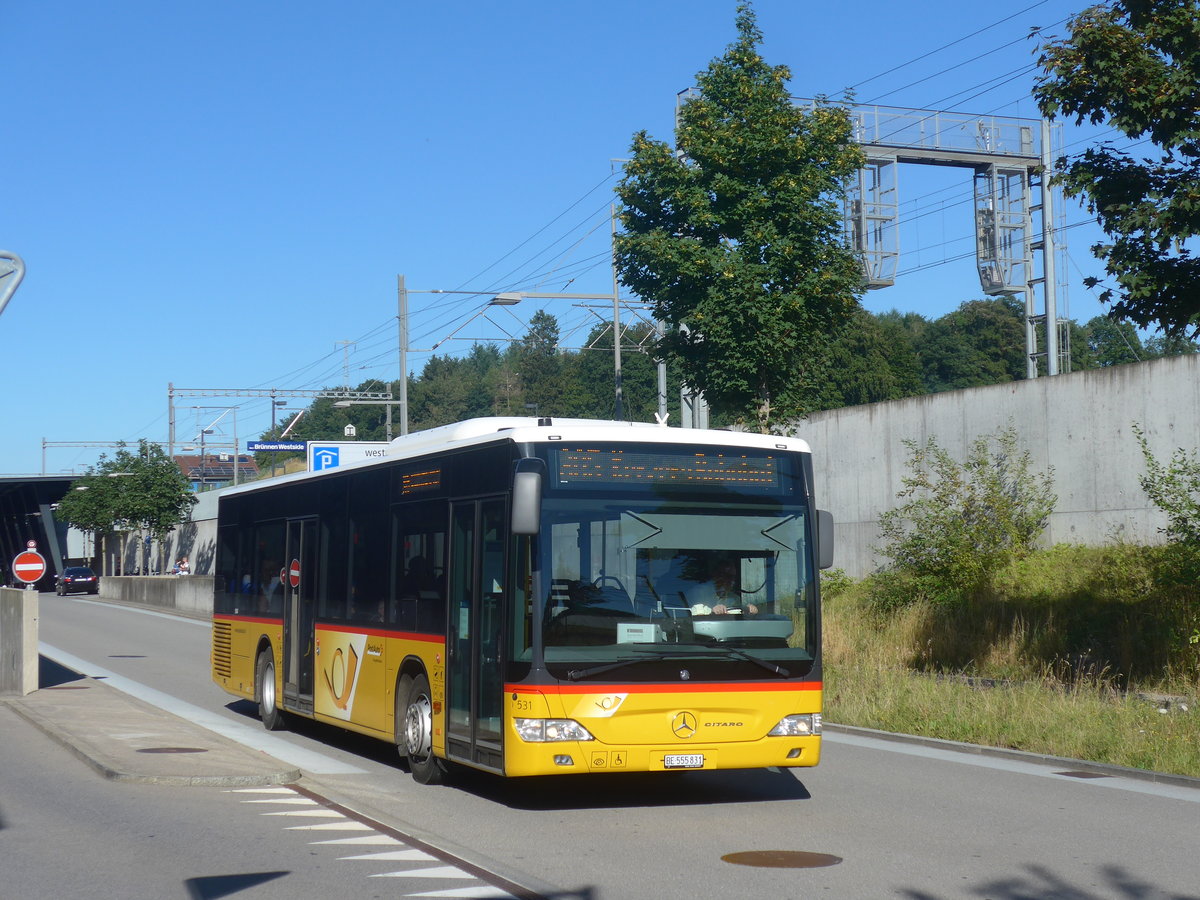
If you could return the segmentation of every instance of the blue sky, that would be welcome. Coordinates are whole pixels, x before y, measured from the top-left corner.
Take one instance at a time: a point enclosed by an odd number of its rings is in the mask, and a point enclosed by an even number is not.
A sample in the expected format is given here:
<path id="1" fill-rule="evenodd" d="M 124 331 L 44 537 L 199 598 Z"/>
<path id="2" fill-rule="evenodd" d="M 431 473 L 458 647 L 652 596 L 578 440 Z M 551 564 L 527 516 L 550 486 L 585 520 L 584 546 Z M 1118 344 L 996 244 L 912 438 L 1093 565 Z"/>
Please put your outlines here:
<path id="1" fill-rule="evenodd" d="M 168 383 L 178 388 L 309 389 L 397 377 L 396 275 L 412 290 L 611 292 L 608 209 L 619 163 L 637 129 L 670 142 L 675 96 L 734 39 L 735 0 L 564 2 L 309 2 L 176 3 L 3 0 L 5 127 L 0 149 L 0 247 L 23 257 L 28 274 L 2 317 L 0 473 L 81 471 L 104 451 L 53 444 L 168 438 Z M 1054 29 L 1083 3 L 1023 0 L 984 8 L 937 0 L 920 7 L 869 0 L 852 6 L 761 0 L 755 4 L 767 61 L 792 68 L 794 95 L 835 94 L 854 84 L 859 102 L 1034 118 L 1031 27 Z M 967 170 L 926 168 L 902 174 L 902 195 L 921 216 L 901 232 L 900 280 L 863 300 L 873 312 L 894 308 L 936 317 L 981 294 L 972 259 L 953 260 L 973 246 Z M 466 352 L 471 340 L 522 332 L 529 315 L 542 305 L 561 319 L 565 345 L 576 345 L 602 312 L 568 301 L 527 301 L 499 319 L 471 321 L 438 351 Z M 484 302 L 470 295 L 415 293 L 410 298 L 413 348 L 429 348 L 462 326 Z M 1082 322 L 1102 311 L 1081 280 L 1098 270 L 1088 251 L 1095 229 L 1069 228 L 1068 315 Z M 237 406 L 236 425 L 241 442 L 270 426 L 270 405 L 261 399 L 180 399 L 178 405 Z M 187 442 L 221 410 L 179 409 L 176 439 Z M 231 441 L 234 415 L 227 413 L 211 441 Z M 429 354 L 413 353 L 409 368 L 418 371 Z M 1071 206 L 1067 225 L 1088 219 Z M 1068 143 L 1088 134 L 1068 128 Z"/>

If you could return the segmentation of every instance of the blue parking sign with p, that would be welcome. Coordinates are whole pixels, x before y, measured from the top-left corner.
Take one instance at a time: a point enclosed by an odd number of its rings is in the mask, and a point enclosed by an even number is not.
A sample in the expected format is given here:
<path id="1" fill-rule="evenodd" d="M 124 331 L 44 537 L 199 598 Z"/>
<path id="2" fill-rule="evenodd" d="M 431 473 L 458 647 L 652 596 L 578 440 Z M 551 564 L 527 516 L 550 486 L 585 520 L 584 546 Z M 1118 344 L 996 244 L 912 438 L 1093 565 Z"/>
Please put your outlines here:
<path id="1" fill-rule="evenodd" d="M 338 467 L 339 463 L 339 447 L 324 447 L 318 446 L 313 449 L 313 471 L 319 471 Z"/>

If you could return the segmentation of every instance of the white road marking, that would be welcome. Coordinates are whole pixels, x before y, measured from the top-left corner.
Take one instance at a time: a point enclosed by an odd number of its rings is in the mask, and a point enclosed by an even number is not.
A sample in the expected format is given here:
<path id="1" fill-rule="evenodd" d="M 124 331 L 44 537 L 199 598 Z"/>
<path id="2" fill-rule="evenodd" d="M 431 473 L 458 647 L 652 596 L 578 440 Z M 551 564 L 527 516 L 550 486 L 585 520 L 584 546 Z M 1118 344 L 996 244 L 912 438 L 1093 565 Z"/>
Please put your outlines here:
<path id="1" fill-rule="evenodd" d="M 447 865 L 438 857 L 391 837 L 377 832 L 367 824 L 351 818 L 339 811 L 321 806 L 316 800 L 298 794 L 289 787 L 235 789 L 229 793 L 271 794 L 265 799 L 255 796 L 239 801 L 245 804 L 272 804 L 288 806 L 302 804 L 320 807 L 316 809 L 286 809 L 260 813 L 264 816 L 303 818 L 322 818 L 330 820 L 314 824 L 286 826 L 287 831 L 370 831 L 367 835 L 311 841 L 310 845 L 338 845 L 346 847 L 388 847 L 393 849 L 341 856 L 338 861 L 381 863 L 404 862 L 418 864 L 417 868 L 370 874 L 370 878 L 406 878 L 459 879 L 472 883 L 469 887 L 412 894 L 417 897 L 460 897 L 478 900 L 517 900 L 512 895 L 488 884 L 474 875 L 453 865 Z"/>
<path id="2" fill-rule="evenodd" d="M 376 833 L 368 836 L 334 839 L 310 842 L 314 845 L 352 845 L 399 846 L 406 846 L 403 842 L 386 835 Z"/>
<path id="3" fill-rule="evenodd" d="M 99 599 L 91 600 L 81 597 L 65 596 L 59 599 L 79 603 L 99 605 L 111 610 L 171 619 L 177 622 L 183 622 L 211 629 L 211 620 L 201 619 L 153 610 L 116 604 Z"/>
<path id="4" fill-rule="evenodd" d="M 453 866 L 443 866 L 439 867 L 415 869 L 370 875 L 373 878 L 452 878 L 477 880 L 471 875 Z"/>
<path id="5" fill-rule="evenodd" d="M 417 849 L 402 850 L 381 852 L 350 856 L 339 857 L 339 860 L 382 861 L 392 861 L 435 862 L 437 858 Z"/>
<path id="6" fill-rule="evenodd" d="M 485 885 L 479 886 L 409 894 L 408 897 L 453 898 L 467 898 L 467 900 L 518 900 L 513 895 Z"/>
<path id="7" fill-rule="evenodd" d="M 295 791 L 287 787 L 251 787 L 249 788 L 241 788 L 227 789 L 225 792 L 234 793 L 289 795 L 296 798 Z M 245 802 L 260 802 L 258 801 L 242 801 Z M 270 801 L 261 801 L 264 802 L 272 802 Z"/>

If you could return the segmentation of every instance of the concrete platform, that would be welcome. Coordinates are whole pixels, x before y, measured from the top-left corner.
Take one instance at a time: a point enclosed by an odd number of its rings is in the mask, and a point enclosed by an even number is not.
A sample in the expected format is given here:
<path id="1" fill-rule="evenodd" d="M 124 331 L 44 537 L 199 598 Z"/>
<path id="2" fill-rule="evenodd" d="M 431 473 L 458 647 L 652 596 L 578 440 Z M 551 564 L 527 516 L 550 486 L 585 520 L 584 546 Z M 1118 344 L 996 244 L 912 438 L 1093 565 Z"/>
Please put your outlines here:
<path id="1" fill-rule="evenodd" d="M 20 697 L 0 697 L 17 714 L 72 751 L 108 780 L 133 783 L 211 786 L 248 786 L 292 783 L 301 779 L 300 771 L 261 752 L 257 752 L 128 695 L 96 679 L 79 676 L 74 680 L 64 680 Z"/>

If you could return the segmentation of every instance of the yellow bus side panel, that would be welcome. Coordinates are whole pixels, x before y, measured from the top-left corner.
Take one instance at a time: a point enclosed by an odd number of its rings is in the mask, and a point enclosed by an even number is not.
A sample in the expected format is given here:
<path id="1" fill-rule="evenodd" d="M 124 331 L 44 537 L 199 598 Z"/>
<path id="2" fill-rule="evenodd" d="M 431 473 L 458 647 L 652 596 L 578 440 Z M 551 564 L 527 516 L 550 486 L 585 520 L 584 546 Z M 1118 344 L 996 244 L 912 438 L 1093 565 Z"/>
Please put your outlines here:
<path id="1" fill-rule="evenodd" d="M 275 655 L 277 675 L 282 672 L 282 662 L 280 654 L 282 645 L 282 623 L 278 621 L 228 617 L 214 618 L 212 656 L 213 680 L 230 694 L 253 700 L 255 695 L 255 671 L 258 647 L 264 639 L 269 641 Z M 280 682 L 279 696 L 283 695 Z"/>
<path id="2" fill-rule="evenodd" d="M 441 678 L 435 676 L 443 667 L 443 642 L 419 635 L 398 635 L 377 629 L 350 629 L 318 626 L 316 634 L 316 669 L 314 673 L 314 718 L 386 740 L 395 739 L 395 691 L 399 670 L 405 659 L 418 659 L 428 675 L 436 705 Z M 440 731 L 440 721 L 435 715 L 435 725 Z"/>

